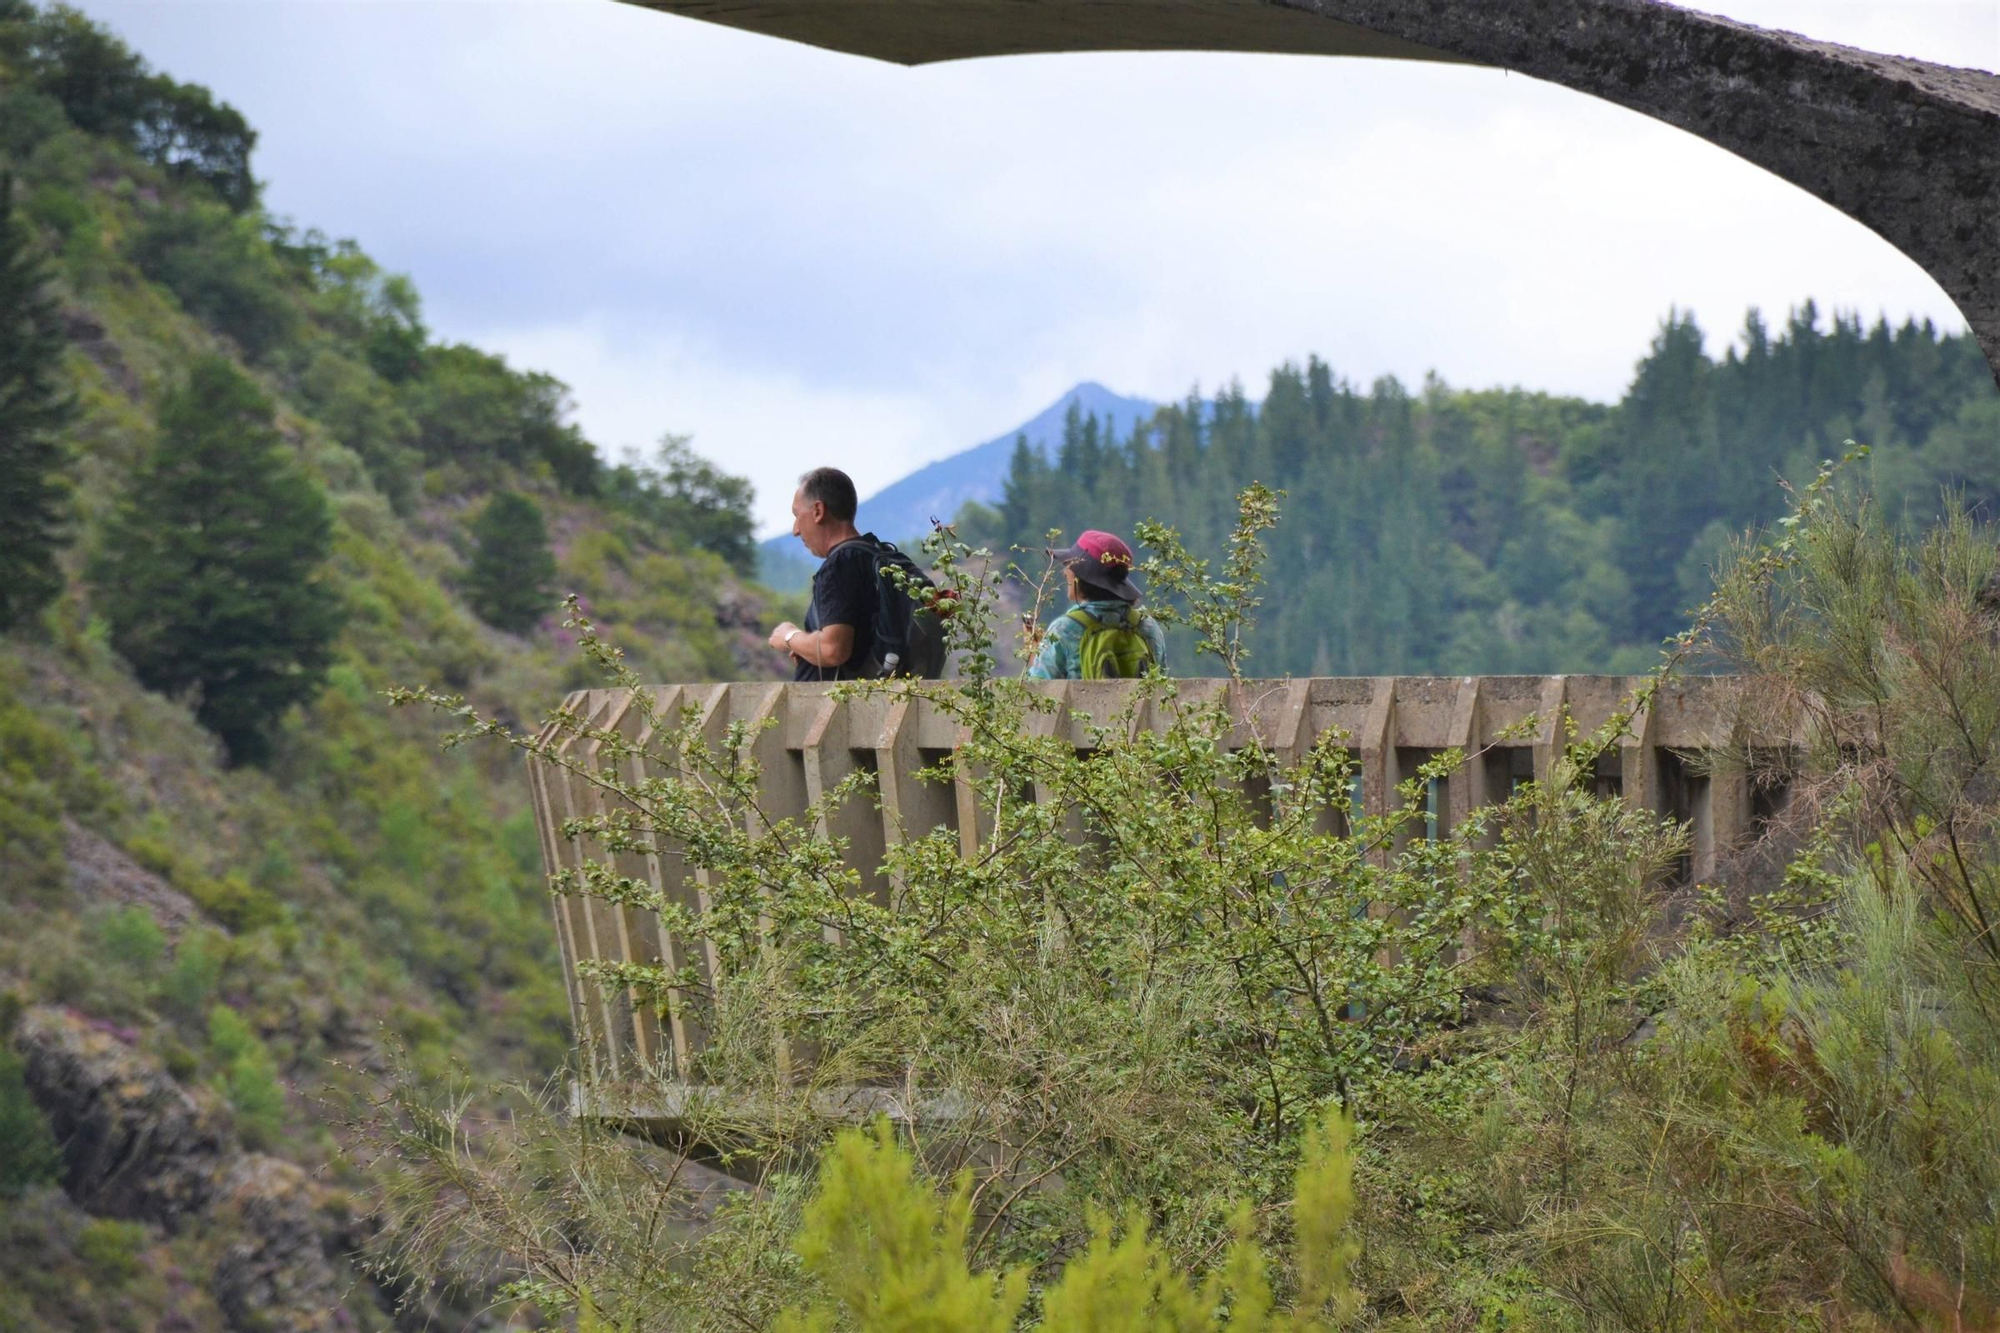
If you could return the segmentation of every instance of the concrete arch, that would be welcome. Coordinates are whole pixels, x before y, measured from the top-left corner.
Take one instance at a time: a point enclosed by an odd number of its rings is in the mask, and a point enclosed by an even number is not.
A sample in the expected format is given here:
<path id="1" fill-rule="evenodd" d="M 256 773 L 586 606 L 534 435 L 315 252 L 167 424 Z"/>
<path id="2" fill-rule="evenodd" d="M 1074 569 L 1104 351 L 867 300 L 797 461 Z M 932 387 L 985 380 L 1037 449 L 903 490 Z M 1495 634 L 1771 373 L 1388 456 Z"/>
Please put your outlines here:
<path id="1" fill-rule="evenodd" d="M 1505 68 L 1603 98 L 1686 130 L 1774 173 L 1867 226 L 1920 264 L 1957 303 L 2000 383 L 2000 75 L 1855 49 L 1755 27 L 1652 0 L 725 0 L 627 0 L 634 4 L 827 48 L 911 65 L 982 56 L 1073 51 L 1200 50 L 1367 56 L 1469 63 Z"/>

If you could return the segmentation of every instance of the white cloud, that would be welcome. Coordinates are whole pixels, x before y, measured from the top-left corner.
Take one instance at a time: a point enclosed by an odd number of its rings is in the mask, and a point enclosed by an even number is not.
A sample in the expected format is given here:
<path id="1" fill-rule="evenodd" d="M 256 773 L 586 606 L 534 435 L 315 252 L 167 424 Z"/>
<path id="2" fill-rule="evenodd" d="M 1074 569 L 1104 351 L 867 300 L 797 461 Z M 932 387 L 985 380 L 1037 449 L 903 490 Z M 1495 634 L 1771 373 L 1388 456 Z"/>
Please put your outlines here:
<path id="1" fill-rule="evenodd" d="M 756 484 L 759 517 L 769 533 L 786 510 L 796 476 L 811 466 L 838 460 L 866 491 L 888 483 L 908 470 L 902 461 L 943 430 L 923 394 L 856 391 L 808 384 L 792 374 L 765 373 L 720 362 L 685 334 L 659 334 L 639 342 L 622 339 L 598 323 L 584 323 L 528 329 L 481 330 L 472 341 L 506 354 L 514 364 L 547 368 L 569 383 L 587 410 L 582 417 L 593 438 L 615 459 L 630 447 L 647 454 L 662 433 L 694 431 L 693 447 Z"/>
<path id="2" fill-rule="evenodd" d="M 263 131 L 257 162 L 274 204 L 414 273 L 439 333 L 489 344 L 572 383 L 587 430 L 614 451 L 672 428 L 759 484 L 761 524 L 779 526 L 796 471 L 821 460 L 848 463 L 865 490 L 1012 426 L 1085 377 L 1160 399 L 1240 375 L 1253 395 L 1273 363 L 1315 351 L 1362 384 L 1382 373 L 1616 396 L 1668 306 L 1693 307 L 1718 346 L 1752 303 L 1778 318 L 1796 300 L 1960 322 L 1936 284 L 1883 241 L 1792 187 L 1686 134 L 1590 98 L 1490 70 L 1381 62 L 1190 54 L 1043 56 L 903 69 L 593 0 L 532 4 L 215 3 L 211 0 L 83 0 L 166 70 L 214 85 Z M 2000 66 L 2000 7 L 1991 0 L 1717 0 L 1741 20 L 1958 64 Z"/>

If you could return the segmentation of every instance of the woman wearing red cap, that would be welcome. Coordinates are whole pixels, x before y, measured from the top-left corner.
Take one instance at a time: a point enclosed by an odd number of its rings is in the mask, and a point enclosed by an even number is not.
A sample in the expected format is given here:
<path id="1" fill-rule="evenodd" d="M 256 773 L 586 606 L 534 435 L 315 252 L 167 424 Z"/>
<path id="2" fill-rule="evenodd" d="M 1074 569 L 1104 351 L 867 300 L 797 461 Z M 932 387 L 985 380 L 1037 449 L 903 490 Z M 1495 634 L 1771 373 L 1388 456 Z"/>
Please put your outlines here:
<path id="1" fill-rule="evenodd" d="M 1134 678 L 1165 667 L 1165 635 L 1157 622 L 1137 609 L 1141 594 L 1130 578 L 1135 559 L 1129 546 L 1115 534 L 1087 529 L 1068 547 L 1050 552 L 1065 568 L 1071 606 L 1051 624 L 1027 673 L 1029 679 L 1099 679 Z"/>

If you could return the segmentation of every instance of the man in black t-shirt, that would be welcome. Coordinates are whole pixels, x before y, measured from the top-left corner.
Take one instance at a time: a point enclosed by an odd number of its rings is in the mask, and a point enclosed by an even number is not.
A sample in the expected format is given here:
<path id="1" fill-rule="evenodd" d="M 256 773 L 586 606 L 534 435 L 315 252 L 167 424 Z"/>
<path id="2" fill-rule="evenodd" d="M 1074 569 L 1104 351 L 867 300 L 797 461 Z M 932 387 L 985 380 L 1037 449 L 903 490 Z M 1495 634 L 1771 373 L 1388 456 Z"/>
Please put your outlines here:
<path id="1" fill-rule="evenodd" d="M 795 536 L 823 562 L 814 577 L 805 627 L 783 622 L 770 634 L 770 646 L 789 655 L 797 681 L 854 679 L 858 665 L 870 660 L 879 594 L 874 535 L 860 533 L 853 525 L 858 503 L 855 486 L 845 472 L 822 466 L 802 475 L 792 501 Z"/>

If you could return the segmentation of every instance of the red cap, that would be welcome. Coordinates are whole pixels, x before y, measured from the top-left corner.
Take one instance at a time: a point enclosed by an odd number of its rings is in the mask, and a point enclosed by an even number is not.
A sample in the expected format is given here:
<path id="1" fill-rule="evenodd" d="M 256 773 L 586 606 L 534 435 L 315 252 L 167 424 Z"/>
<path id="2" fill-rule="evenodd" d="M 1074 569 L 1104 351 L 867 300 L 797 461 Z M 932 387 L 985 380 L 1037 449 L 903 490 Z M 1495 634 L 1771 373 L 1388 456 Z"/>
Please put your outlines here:
<path id="1" fill-rule="evenodd" d="M 1099 530 L 1086 530 L 1080 533 L 1072 545 L 1051 552 L 1055 559 L 1076 570 L 1082 581 L 1104 589 L 1127 603 L 1138 602 L 1141 593 L 1128 577 L 1136 561 L 1131 549 L 1119 536 Z"/>

